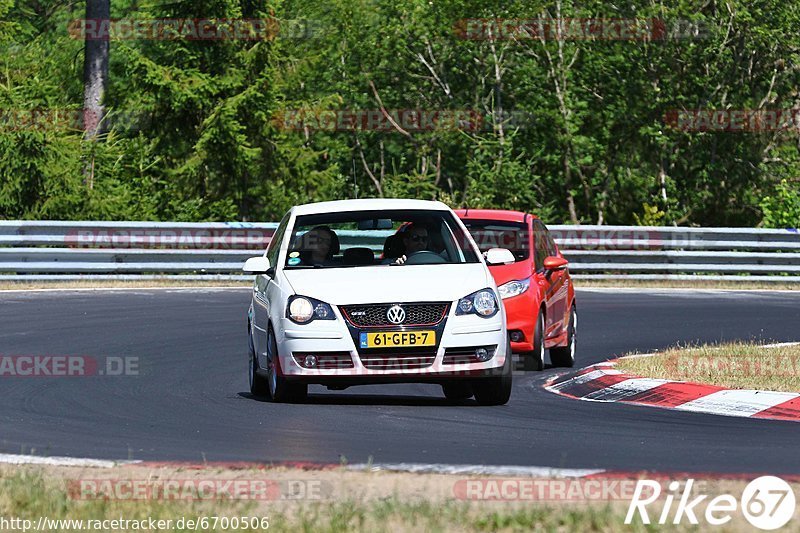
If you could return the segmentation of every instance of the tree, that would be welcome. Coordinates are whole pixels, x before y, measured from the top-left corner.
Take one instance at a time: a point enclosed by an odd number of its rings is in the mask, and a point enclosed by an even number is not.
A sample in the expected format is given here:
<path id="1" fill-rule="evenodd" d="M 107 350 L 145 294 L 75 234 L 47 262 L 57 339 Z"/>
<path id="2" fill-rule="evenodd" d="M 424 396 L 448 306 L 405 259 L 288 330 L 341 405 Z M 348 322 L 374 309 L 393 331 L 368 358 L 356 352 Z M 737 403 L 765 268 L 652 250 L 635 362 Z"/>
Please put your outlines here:
<path id="1" fill-rule="evenodd" d="M 98 136 L 101 132 L 105 113 L 103 101 L 108 83 L 109 61 L 109 44 L 110 35 L 104 35 L 99 31 L 94 35 L 87 31 L 84 38 L 84 67 L 83 71 L 84 99 L 83 113 L 85 138 L 90 141 L 96 141 Z M 110 20 L 110 0 L 86 0 L 86 14 L 85 21 L 86 25 L 94 24 L 99 28 Z M 84 173 L 89 189 L 94 186 L 94 155 L 91 162 L 87 163 Z"/>
<path id="2" fill-rule="evenodd" d="M 87 31 L 85 36 L 83 80 L 84 86 L 84 102 L 85 134 L 88 139 L 95 139 L 101 130 L 104 111 L 103 99 L 108 86 L 109 58 L 109 36 L 103 36 L 99 31 L 95 36 Z M 89 24 L 93 23 L 100 27 L 103 21 L 110 21 L 110 0 L 86 0 L 86 22 Z"/>

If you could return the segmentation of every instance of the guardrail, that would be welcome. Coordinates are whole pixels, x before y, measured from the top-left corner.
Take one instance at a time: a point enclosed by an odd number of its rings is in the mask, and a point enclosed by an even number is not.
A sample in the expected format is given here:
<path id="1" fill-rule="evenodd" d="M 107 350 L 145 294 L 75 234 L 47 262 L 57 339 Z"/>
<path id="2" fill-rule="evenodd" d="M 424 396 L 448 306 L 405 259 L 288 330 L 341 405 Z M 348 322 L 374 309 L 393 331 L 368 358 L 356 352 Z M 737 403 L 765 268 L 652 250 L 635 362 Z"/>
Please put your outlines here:
<path id="1" fill-rule="evenodd" d="M 796 229 L 699 228 L 618 226 L 554 226 L 549 227 L 563 253 L 570 261 L 570 269 L 583 279 L 632 279 L 645 280 L 690 279 L 779 282 L 800 282 L 800 232 Z"/>
<path id="2" fill-rule="evenodd" d="M 276 227 L 277 223 L 242 223 L 67 222 L 59 221 L 0 221 L 0 280 L 88 279 L 150 279 L 164 277 L 187 279 L 251 279 L 239 271 L 246 258 L 264 251 Z M 699 228 L 617 226 L 578 226 L 554 225 L 549 227 L 565 256 L 570 260 L 570 270 L 577 279 L 722 279 L 726 280 L 800 282 L 800 231 L 793 229 Z M 367 239 L 342 232 L 341 242 L 381 249 L 383 241 L 391 232 L 375 231 Z"/>

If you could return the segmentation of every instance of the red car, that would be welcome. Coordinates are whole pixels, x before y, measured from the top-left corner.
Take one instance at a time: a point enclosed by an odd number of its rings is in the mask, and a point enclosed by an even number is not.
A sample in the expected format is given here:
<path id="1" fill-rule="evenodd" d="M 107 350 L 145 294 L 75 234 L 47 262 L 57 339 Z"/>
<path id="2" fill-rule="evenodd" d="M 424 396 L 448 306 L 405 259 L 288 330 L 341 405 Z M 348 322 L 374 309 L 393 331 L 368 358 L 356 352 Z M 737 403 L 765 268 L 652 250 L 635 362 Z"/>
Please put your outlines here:
<path id="1" fill-rule="evenodd" d="M 516 211 L 469 209 L 455 211 L 469 230 L 482 252 L 497 247 L 510 249 L 516 258 L 516 263 L 489 267 L 498 286 L 507 313 L 507 326 L 513 351 L 522 355 L 525 370 L 542 370 L 544 366 L 544 350 L 548 348 L 553 366 L 573 367 L 575 359 L 577 315 L 574 289 L 569 273 L 567 260 L 563 257 L 544 223 L 537 216 Z"/>

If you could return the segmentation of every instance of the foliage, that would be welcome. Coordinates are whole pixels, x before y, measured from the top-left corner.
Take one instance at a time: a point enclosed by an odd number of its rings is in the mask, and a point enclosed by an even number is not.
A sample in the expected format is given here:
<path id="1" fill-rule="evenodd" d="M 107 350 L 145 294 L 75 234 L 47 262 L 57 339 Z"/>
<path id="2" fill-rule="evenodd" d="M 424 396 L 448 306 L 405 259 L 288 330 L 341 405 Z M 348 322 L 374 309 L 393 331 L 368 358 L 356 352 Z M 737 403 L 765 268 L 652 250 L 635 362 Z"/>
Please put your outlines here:
<path id="1" fill-rule="evenodd" d="M 120 40 L 111 42 L 108 131 L 96 142 L 85 141 L 77 127 L 14 127 L 8 117 L 21 110 L 80 110 L 82 103 L 82 42 L 69 34 L 70 21 L 82 17 L 84 2 L 0 0 L 0 218 L 200 220 L 276 220 L 292 205 L 311 201 L 381 195 L 445 200 L 453 206 L 492 207 L 534 211 L 551 222 L 797 226 L 800 146 L 789 132 L 686 131 L 669 126 L 664 116 L 681 109 L 773 109 L 797 107 L 800 68 L 800 4 L 775 0 L 656 4 L 639 0 L 622 6 L 599 1 L 355 0 L 201 0 L 190 2 L 112 1 L 112 18 L 157 19 L 278 19 L 279 36 L 261 40 Z M 667 36 L 651 40 L 564 39 L 468 39 L 462 32 L 466 19 L 537 19 L 542 17 L 661 20 Z M 472 113 L 477 127 L 337 129 L 289 126 L 280 118 L 297 110 L 380 113 L 380 109 Z"/>
<path id="2" fill-rule="evenodd" d="M 764 214 L 764 224 L 769 227 L 780 228 L 800 228 L 800 188 L 795 184 L 791 184 L 784 179 L 776 188 L 774 194 L 765 197 L 761 202 L 761 208 Z"/>

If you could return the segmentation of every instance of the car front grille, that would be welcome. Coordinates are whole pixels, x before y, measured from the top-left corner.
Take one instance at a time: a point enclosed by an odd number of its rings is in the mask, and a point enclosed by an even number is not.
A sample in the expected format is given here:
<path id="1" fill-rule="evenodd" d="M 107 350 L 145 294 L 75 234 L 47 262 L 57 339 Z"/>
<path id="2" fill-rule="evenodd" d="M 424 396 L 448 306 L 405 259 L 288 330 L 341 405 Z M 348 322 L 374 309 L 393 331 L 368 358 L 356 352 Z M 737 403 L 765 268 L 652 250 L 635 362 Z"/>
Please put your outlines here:
<path id="1" fill-rule="evenodd" d="M 395 370 L 400 371 L 405 370 L 425 368 L 432 365 L 436 357 L 436 350 L 427 350 L 410 353 L 393 353 L 381 352 L 361 353 L 359 356 L 365 368 L 377 370 Z"/>
<path id="2" fill-rule="evenodd" d="M 431 326 L 439 324 L 445 317 L 449 308 L 449 302 L 442 303 L 416 303 L 398 304 L 405 312 L 405 320 L 399 324 L 394 324 L 387 319 L 387 312 L 394 304 L 377 304 L 341 306 L 340 310 L 351 325 L 360 328 L 392 327 L 405 326 Z"/>

